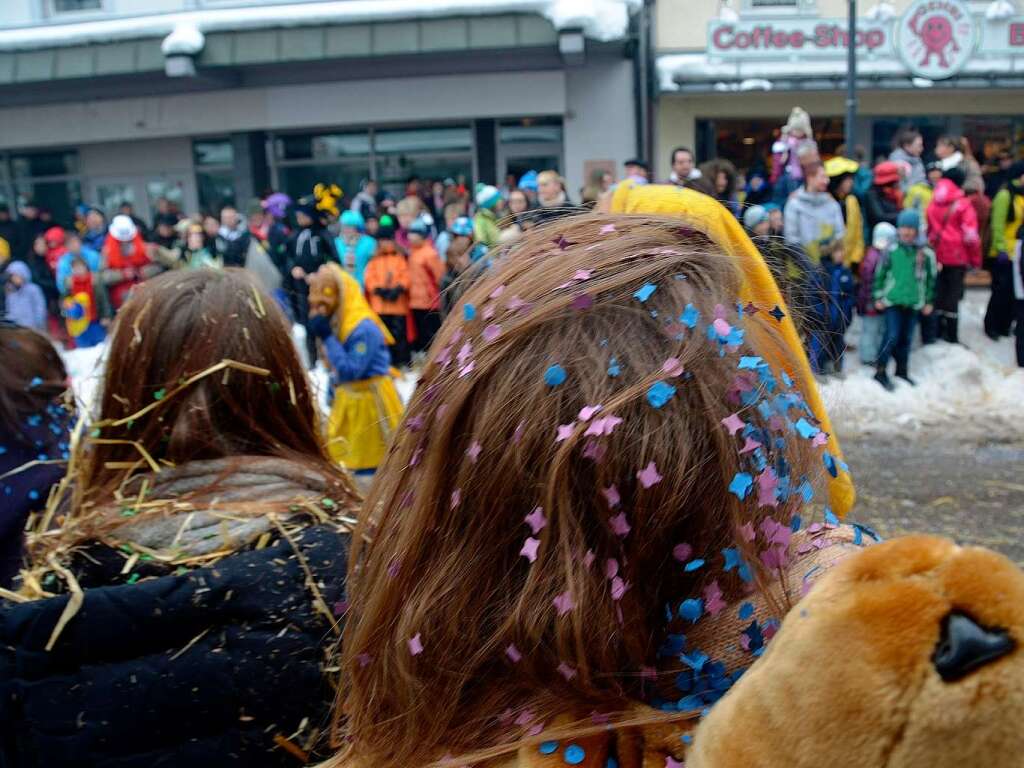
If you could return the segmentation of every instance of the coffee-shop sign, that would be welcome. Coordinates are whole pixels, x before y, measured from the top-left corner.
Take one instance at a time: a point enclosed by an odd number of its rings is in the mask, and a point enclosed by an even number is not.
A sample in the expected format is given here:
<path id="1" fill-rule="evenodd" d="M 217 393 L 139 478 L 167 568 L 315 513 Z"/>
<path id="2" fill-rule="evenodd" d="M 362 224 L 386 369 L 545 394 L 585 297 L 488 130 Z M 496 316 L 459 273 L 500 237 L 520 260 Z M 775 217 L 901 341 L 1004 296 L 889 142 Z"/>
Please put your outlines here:
<path id="1" fill-rule="evenodd" d="M 898 57 L 912 74 L 931 79 L 947 78 L 959 72 L 973 54 L 1024 54 L 1024 17 L 993 21 L 973 16 L 963 0 L 916 0 L 897 18 L 885 21 L 859 20 L 854 41 L 858 51 L 867 58 Z M 850 42 L 846 20 L 809 17 L 794 17 L 783 19 L 743 19 L 736 21 L 711 21 L 708 32 L 708 55 L 723 60 L 779 59 L 804 60 L 845 58 Z"/>

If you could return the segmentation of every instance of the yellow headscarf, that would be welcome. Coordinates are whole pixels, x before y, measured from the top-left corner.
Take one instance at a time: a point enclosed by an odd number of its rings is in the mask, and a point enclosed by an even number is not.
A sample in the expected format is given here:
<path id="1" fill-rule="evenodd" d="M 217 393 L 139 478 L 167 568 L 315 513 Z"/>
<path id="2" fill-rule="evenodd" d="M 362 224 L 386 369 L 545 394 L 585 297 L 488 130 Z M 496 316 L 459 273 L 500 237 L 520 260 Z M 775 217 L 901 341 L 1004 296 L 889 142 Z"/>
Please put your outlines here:
<path id="1" fill-rule="evenodd" d="M 617 213 L 671 216 L 684 220 L 687 226 L 706 235 L 734 260 L 742 275 L 740 298 L 741 303 L 751 302 L 760 308 L 769 310 L 777 305 L 786 314 L 780 324 L 782 338 L 788 347 L 793 363 L 785 366 L 782 360 L 774 359 L 770 351 L 764 355 L 767 362 L 777 369 L 784 369 L 794 380 L 824 431 L 828 433 L 828 450 L 838 461 L 842 461 L 842 453 L 824 406 L 796 328 L 789 316 L 789 311 L 771 273 L 760 254 L 735 217 L 714 199 L 692 190 L 666 185 L 638 185 L 631 180 L 619 184 L 612 197 L 611 211 Z M 851 475 L 837 466 L 837 477 L 829 479 L 829 503 L 837 515 L 844 516 L 852 507 L 855 500 L 855 491 Z"/>
<path id="2" fill-rule="evenodd" d="M 378 316 L 370 307 L 365 298 L 362 290 L 356 280 L 335 263 L 328 263 L 327 266 L 338 284 L 340 292 L 340 302 L 335 314 L 337 321 L 337 335 L 342 342 L 350 335 L 359 323 L 366 319 L 371 320 L 383 333 L 386 344 L 391 345 L 395 343 L 393 337 Z"/>

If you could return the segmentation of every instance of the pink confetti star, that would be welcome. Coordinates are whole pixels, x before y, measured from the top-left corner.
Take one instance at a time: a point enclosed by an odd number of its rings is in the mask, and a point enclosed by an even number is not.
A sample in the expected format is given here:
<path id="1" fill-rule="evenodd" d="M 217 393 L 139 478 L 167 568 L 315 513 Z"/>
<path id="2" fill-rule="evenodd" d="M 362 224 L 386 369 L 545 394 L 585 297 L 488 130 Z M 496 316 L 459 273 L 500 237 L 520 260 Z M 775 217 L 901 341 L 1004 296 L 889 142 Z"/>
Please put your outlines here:
<path id="1" fill-rule="evenodd" d="M 615 559 L 610 558 L 606 560 L 605 567 L 605 575 L 608 580 L 612 579 L 618 575 L 619 569 L 619 562 Z"/>
<path id="2" fill-rule="evenodd" d="M 464 366 L 472 354 L 472 349 L 471 344 L 467 341 L 461 347 L 457 357 L 457 361 L 460 366 Z"/>
<path id="3" fill-rule="evenodd" d="M 828 434 L 824 432 L 820 432 L 814 436 L 811 442 L 813 447 L 821 447 L 826 445 L 828 441 Z"/>
<path id="4" fill-rule="evenodd" d="M 737 413 L 734 413 L 721 421 L 731 435 L 735 435 L 746 426 L 745 422 L 739 417 Z"/>
<path id="5" fill-rule="evenodd" d="M 526 306 L 526 302 L 524 302 L 521 298 L 517 296 L 513 296 L 508 301 L 506 305 L 509 311 L 516 312 Z"/>
<path id="6" fill-rule="evenodd" d="M 628 588 L 628 585 L 619 577 L 617 576 L 612 579 L 611 594 L 613 601 L 619 601 L 624 595 Z"/>
<path id="7" fill-rule="evenodd" d="M 584 281 L 589 280 L 592 276 L 592 270 L 584 269 L 576 271 L 572 279 L 576 281 Z"/>
<path id="8" fill-rule="evenodd" d="M 713 327 L 716 333 L 721 337 L 726 337 L 731 333 L 732 329 L 731 325 L 725 319 L 716 319 L 713 323 Z"/>
<path id="9" fill-rule="evenodd" d="M 525 422 L 520 422 L 514 431 L 512 440 L 513 444 L 518 444 L 521 440 L 525 431 Z"/>
<path id="10" fill-rule="evenodd" d="M 685 563 L 691 559 L 692 551 L 692 546 L 686 543 L 679 543 L 673 549 L 673 556 L 677 561 Z"/>
<path id="11" fill-rule="evenodd" d="M 457 488 L 451 494 L 450 504 L 450 508 L 454 509 L 460 504 L 461 498 L 461 490 Z"/>
<path id="12" fill-rule="evenodd" d="M 572 610 L 575 606 L 574 602 L 570 593 L 567 591 L 560 594 L 553 599 L 553 603 L 558 612 L 558 616 L 560 617 Z"/>
<path id="13" fill-rule="evenodd" d="M 571 308 L 578 311 L 584 311 L 592 308 L 594 301 L 593 297 L 588 294 L 581 294 L 574 299 L 571 303 Z"/>
<path id="14" fill-rule="evenodd" d="M 565 425 L 559 425 L 557 429 L 557 434 L 555 442 L 559 443 L 569 439 L 572 437 L 575 427 L 575 422 Z"/>
<path id="15" fill-rule="evenodd" d="M 576 675 L 576 671 L 571 666 L 564 662 L 561 662 L 556 670 L 568 681 L 572 680 Z"/>
<path id="16" fill-rule="evenodd" d="M 469 459 L 471 463 L 476 463 L 477 460 L 482 450 L 482 446 L 479 442 L 474 440 L 466 451 L 466 455 Z"/>
<path id="17" fill-rule="evenodd" d="M 590 568 L 596 558 L 596 556 L 592 550 L 588 550 L 585 555 L 583 559 L 584 567 L 588 569 Z"/>
<path id="18" fill-rule="evenodd" d="M 684 369 L 678 358 L 670 357 L 663 363 L 662 370 L 665 375 L 671 377 L 677 377 L 683 375 Z"/>
<path id="19" fill-rule="evenodd" d="M 664 768 L 685 768 L 685 764 L 676 760 L 670 756 L 666 756 Z"/>
<path id="20" fill-rule="evenodd" d="M 663 478 L 658 472 L 655 461 L 651 461 L 646 467 L 637 473 L 637 477 L 644 489 L 648 489 L 661 482 Z"/>
<path id="21" fill-rule="evenodd" d="M 463 366 L 460 370 L 458 378 L 463 378 L 473 371 L 475 366 L 474 361 L 470 361 L 467 365 Z"/>
<path id="22" fill-rule="evenodd" d="M 364 668 L 369 665 L 372 661 L 372 657 L 370 654 L 363 652 L 365 653 L 358 654 L 356 658 L 361 668 Z"/>
<path id="23" fill-rule="evenodd" d="M 600 234 L 608 234 L 612 233 L 616 231 L 614 224 L 607 224 L 602 226 L 600 230 Z"/>
<path id="24" fill-rule="evenodd" d="M 492 299 L 496 299 L 501 296 L 505 289 L 505 284 L 500 284 L 491 292 L 490 297 Z"/>
<path id="25" fill-rule="evenodd" d="M 520 556 L 526 557 L 530 563 L 536 562 L 540 541 L 537 539 L 529 536 L 525 541 L 521 549 Z"/>
<path id="26" fill-rule="evenodd" d="M 606 446 L 600 444 L 595 440 L 589 440 L 586 444 L 583 454 L 584 458 L 590 459 L 599 463 L 604 456 L 606 451 Z"/>
<path id="27" fill-rule="evenodd" d="M 523 520 L 530 526 L 533 533 L 535 535 L 541 531 L 547 524 L 547 518 L 544 516 L 542 507 L 538 506 L 528 515 Z"/>
<path id="28" fill-rule="evenodd" d="M 501 333 L 501 326 L 496 324 L 491 324 L 486 327 L 482 333 L 482 336 L 485 342 L 492 342 L 499 337 Z"/>
<path id="29" fill-rule="evenodd" d="M 518 663 L 522 659 L 522 655 L 519 651 L 514 644 L 509 644 L 505 650 L 507 657 L 514 663 Z"/>
<path id="30" fill-rule="evenodd" d="M 601 410 L 602 405 L 593 405 L 591 406 L 584 406 L 579 413 L 578 417 L 581 421 L 586 422 L 588 421 Z"/>
<path id="31" fill-rule="evenodd" d="M 752 452 L 758 448 L 762 447 L 762 444 L 756 440 L 748 436 L 742 448 L 739 452 L 741 455 Z"/>
<path id="32" fill-rule="evenodd" d="M 626 536 L 630 532 L 631 528 L 628 522 L 625 512 L 621 512 L 620 514 L 610 519 L 610 525 L 614 534 L 618 536 Z"/>
<path id="33" fill-rule="evenodd" d="M 705 609 L 710 615 L 714 616 L 727 606 L 723 598 L 722 592 L 718 584 L 717 580 L 711 582 L 704 590 Z"/>
<path id="34" fill-rule="evenodd" d="M 423 646 L 421 640 L 421 634 L 418 633 L 408 641 L 408 645 L 411 655 L 416 656 L 423 652 Z"/>
<path id="35" fill-rule="evenodd" d="M 484 311 L 482 316 L 484 320 L 489 320 L 493 318 L 495 313 L 495 309 L 494 306 L 488 306 Z"/>
<path id="36" fill-rule="evenodd" d="M 752 542 L 755 540 L 756 534 L 753 524 L 749 522 L 739 527 L 739 534 L 745 541 Z"/>
<path id="37" fill-rule="evenodd" d="M 615 508 L 620 504 L 621 500 L 620 494 L 615 484 L 603 489 L 602 492 L 610 508 Z"/>

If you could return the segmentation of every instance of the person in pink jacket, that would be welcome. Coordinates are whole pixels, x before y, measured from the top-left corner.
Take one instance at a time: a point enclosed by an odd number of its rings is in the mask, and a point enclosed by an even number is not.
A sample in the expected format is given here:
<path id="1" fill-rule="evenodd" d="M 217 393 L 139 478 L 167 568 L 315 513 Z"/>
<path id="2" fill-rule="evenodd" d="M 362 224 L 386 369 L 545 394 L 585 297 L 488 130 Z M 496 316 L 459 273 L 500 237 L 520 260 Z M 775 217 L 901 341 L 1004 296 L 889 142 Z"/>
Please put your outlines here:
<path id="1" fill-rule="evenodd" d="M 928 239 L 936 255 L 939 267 L 934 307 L 938 322 L 938 338 L 951 343 L 958 343 L 958 305 L 964 294 L 964 278 L 968 268 L 981 268 L 981 244 L 976 213 L 972 204 L 966 198 L 962 189 L 964 174 L 960 167 L 946 170 L 936 185 L 932 200 L 927 209 Z"/>

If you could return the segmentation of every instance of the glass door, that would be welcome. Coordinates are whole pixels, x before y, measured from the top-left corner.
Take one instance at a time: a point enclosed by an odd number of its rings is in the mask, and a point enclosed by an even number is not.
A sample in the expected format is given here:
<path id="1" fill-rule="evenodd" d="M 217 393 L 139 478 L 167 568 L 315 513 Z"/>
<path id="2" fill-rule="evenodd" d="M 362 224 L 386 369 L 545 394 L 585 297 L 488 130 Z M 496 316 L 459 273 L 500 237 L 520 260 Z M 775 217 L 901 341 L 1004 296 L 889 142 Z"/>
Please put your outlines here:
<path id="1" fill-rule="evenodd" d="M 121 206 L 128 204 L 132 206 L 133 215 L 144 222 L 150 223 L 157 210 L 157 201 L 162 198 L 166 199 L 177 207 L 182 214 L 196 213 L 194 187 L 184 174 L 160 174 L 148 176 L 115 177 L 92 179 L 89 186 L 90 191 L 89 202 L 102 210 L 108 218 L 118 213 Z"/>

